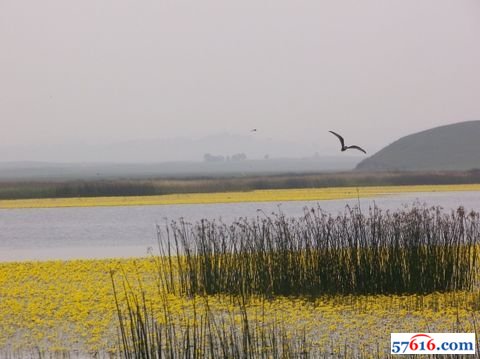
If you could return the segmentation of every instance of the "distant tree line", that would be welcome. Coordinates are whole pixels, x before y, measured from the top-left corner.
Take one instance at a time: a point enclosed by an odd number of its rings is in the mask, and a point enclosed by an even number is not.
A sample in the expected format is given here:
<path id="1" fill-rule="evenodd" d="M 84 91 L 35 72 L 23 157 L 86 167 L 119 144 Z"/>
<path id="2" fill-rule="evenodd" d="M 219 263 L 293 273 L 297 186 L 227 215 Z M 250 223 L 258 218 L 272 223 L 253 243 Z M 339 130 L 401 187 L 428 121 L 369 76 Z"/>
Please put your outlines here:
<path id="1" fill-rule="evenodd" d="M 237 153 L 230 156 L 217 155 L 213 155 L 209 153 L 205 153 L 203 157 L 205 162 L 224 162 L 235 161 L 233 162 L 243 161 L 247 159 L 247 157 L 245 153 Z"/>

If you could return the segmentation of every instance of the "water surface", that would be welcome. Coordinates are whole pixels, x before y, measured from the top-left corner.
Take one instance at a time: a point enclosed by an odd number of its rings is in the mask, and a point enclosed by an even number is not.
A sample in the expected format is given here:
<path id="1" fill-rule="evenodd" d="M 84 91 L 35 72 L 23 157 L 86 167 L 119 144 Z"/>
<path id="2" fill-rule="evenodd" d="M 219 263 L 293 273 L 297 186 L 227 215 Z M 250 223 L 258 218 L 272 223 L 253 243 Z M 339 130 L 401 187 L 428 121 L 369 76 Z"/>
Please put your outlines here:
<path id="1" fill-rule="evenodd" d="M 425 203 L 430 206 L 441 206 L 448 210 L 455 209 L 462 205 L 465 209 L 480 211 L 480 192 L 448 192 L 401 194 L 370 198 L 341 200 L 242 203 L 134 206 L 114 207 L 42 208 L 26 209 L 0 209 L 0 261 L 88 258 L 122 257 L 146 255 L 149 247 L 156 248 L 156 224 L 164 225 L 166 220 L 174 220 L 182 218 L 192 223 L 203 218 L 210 219 L 220 219 L 228 223 L 239 217 L 253 217 L 258 215 L 260 209 L 267 214 L 280 211 L 289 216 L 302 216 L 305 207 L 320 206 L 323 210 L 336 214 L 344 210 L 346 205 L 354 206 L 359 204 L 363 210 L 375 204 L 384 209 L 397 209 L 415 202 Z"/>

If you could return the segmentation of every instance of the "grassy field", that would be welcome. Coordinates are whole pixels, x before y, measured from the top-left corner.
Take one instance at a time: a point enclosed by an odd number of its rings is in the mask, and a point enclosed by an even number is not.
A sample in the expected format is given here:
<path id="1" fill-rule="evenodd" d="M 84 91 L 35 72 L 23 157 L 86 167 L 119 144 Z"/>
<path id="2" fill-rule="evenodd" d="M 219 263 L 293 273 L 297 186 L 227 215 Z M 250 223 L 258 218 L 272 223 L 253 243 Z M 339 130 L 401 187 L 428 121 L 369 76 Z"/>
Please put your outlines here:
<path id="1" fill-rule="evenodd" d="M 236 192 L 198 193 L 192 193 L 161 195 L 143 196 L 84 197 L 60 198 L 19 199 L 15 200 L 0 200 L 0 208 L 35 208 L 68 207 L 111 206 L 146 205 L 195 204 L 250 202 L 279 201 L 304 201 L 342 199 L 362 197 L 369 197 L 401 193 L 424 192 L 465 191 L 480 191 L 480 184 L 457 184 L 455 185 L 419 185 L 385 186 L 349 187 L 335 187 L 292 189 L 259 190 Z"/>

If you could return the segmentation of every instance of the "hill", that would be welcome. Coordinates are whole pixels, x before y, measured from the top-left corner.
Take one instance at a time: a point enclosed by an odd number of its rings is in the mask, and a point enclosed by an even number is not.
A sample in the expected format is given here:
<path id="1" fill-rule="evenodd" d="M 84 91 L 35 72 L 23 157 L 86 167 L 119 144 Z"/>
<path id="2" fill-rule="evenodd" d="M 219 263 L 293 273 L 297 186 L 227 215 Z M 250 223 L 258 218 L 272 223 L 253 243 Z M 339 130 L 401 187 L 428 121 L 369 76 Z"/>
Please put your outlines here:
<path id="1" fill-rule="evenodd" d="M 438 127 L 403 137 L 384 148 L 370 157 L 357 164 L 356 170 L 395 171 L 432 171 L 453 170 L 460 171 L 480 168 L 480 121 L 470 121 Z"/>

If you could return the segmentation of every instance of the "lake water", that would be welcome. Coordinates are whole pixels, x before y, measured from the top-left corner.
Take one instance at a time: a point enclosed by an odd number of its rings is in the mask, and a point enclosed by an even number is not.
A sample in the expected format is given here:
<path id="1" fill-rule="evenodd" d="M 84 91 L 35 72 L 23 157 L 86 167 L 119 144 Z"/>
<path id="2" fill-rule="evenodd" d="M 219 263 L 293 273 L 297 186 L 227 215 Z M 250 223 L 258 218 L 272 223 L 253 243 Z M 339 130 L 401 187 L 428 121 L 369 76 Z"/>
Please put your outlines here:
<path id="1" fill-rule="evenodd" d="M 220 219 L 228 223 L 239 217 L 255 217 L 260 209 L 267 214 L 280 211 L 289 216 L 300 216 L 306 206 L 310 207 L 319 205 L 325 211 L 336 214 L 344 210 L 346 205 L 354 206 L 358 204 L 358 199 L 345 200 L 276 202 L 216 204 L 134 206 L 108 207 L 56 208 L 22 209 L 0 209 L 0 261 L 94 258 L 146 256 L 149 247 L 156 248 L 156 224 L 165 224 L 165 220 L 175 220 L 182 217 L 189 222 L 194 222 L 203 218 L 210 219 Z M 455 209 L 462 205 L 465 209 L 480 211 L 480 192 L 439 192 L 437 193 L 424 193 L 404 194 L 360 199 L 361 208 L 365 210 L 375 204 L 383 209 L 397 209 L 415 202 L 425 203 L 430 206 L 441 206 L 448 210 Z"/>

